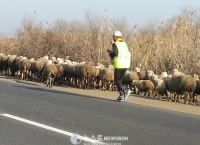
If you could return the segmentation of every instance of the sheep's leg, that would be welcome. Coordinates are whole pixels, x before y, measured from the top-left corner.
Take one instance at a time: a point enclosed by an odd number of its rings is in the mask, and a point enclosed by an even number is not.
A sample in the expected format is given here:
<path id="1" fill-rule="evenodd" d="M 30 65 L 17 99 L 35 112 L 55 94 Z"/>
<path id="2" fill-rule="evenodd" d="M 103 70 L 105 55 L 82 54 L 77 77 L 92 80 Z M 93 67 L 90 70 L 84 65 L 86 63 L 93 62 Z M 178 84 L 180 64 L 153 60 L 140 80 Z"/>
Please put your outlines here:
<path id="1" fill-rule="evenodd" d="M 51 87 L 53 87 L 55 78 L 53 78 L 55 77 L 51 78 Z"/>
<path id="2" fill-rule="evenodd" d="M 191 93 L 189 95 L 189 104 L 190 104 L 194 103 L 193 98 L 192 100 L 193 97 Z M 191 102 L 192 102 L 193 103 L 191 103 Z"/>
<path id="3" fill-rule="evenodd" d="M 29 72 L 27 70 L 26 72 L 26 76 L 25 80 L 28 81 L 29 76 Z"/>
<path id="4" fill-rule="evenodd" d="M 74 77 L 76 78 L 73 78 L 72 85 L 74 87 L 79 86 L 78 83 L 79 82 L 78 78 Z"/>
<path id="5" fill-rule="evenodd" d="M 148 97 L 152 97 L 151 96 L 153 93 L 153 91 L 148 91 Z"/>
<path id="6" fill-rule="evenodd" d="M 149 97 L 149 92 L 145 92 L 144 91 L 143 96 L 145 96 Z"/>
<path id="7" fill-rule="evenodd" d="M 181 103 L 179 102 L 186 104 L 184 102 L 185 98 L 185 94 L 179 95 L 179 96 L 178 100 L 179 98 L 178 103 Z"/>
<path id="8" fill-rule="evenodd" d="M 112 87 L 112 91 L 115 91 L 115 87 L 114 82 L 111 83 Z"/>
<path id="9" fill-rule="evenodd" d="M 133 88 L 133 93 L 136 94 L 137 94 L 137 91 L 136 86 L 132 86 Z"/>
<path id="10" fill-rule="evenodd" d="M 186 104 L 187 96 L 187 94 L 184 94 L 183 97 L 183 103 Z"/>
<path id="11" fill-rule="evenodd" d="M 93 89 L 96 89 L 97 87 L 97 80 L 98 79 L 94 78 L 93 83 Z"/>
<path id="12" fill-rule="evenodd" d="M 161 95 L 157 93 L 157 97 L 158 95 L 157 99 L 159 99 L 160 101 Z"/>
<path id="13" fill-rule="evenodd" d="M 49 81 L 50 81 L 48 76 L 47 81 L 47 88 L 49 85 Z"/>
<path id="14" fill-rule="evenodd" d="M 112 91 L 112 83 L 110 81 L 109 86 L 109 90 Z"/>
<path id="15" fill-rule="evenodd" d="M 154 98 L 159 99 L 158 92 L 156 90 L 155 93 Z"/>
<path id="16" fill-rule="evenodd" d="M 72 87 L 76 86 L 76 81 L 77 83 L 76 79 L 78 78 L 72 77 L 71 80 L 71 85 Z"/>
<path id="17" fill-rule="evenodd" d="M 94 83 L 93 78 L 89 78 L 88 80 L 88 84 L 87 88 L 93 88 L 94 87 Z"/>
<path id="18" fill-rule="evenodd" d="M 106 85 L 106 89 L 110 91 L 111 90 L 110 87 L 110 83 L 109 81 Z"/>
<path id="19" fill-rule="evenodd" d="M 192 93 L 192 102 L 193 102 L 193 104 L 195 104 L 195 93 Z M 196 96 L 196 98 L 198 97 Z M 196 100 L 197 100 L 197 99 Z M 197 101 L 196 101 L 197 102 Z"/>
<path id="20" fill-rule="evenodd" d="M 178 94 L 177 97 L 178 95 L 177 100 L 178 103 L 183 102 L 184 97 L 185 99 L 185 94 Z"/>
<path id="21" fill-rule="evenodd" d="M 72 76 L 69 80 L 69 85 L 72 86 L 73 84 L 73 78 Z"/>
<path id="22" fill-rule="evenodd" d="M 84 78 L 84 81 L 82 81 L 82 85 L 84 89 L 87 89 L 88 88 L 88 84 L 89 82 L 88 78 Z"/>
<path id="23" fill-rule="evenodd" d="M 93 79 L 91 78 L 89 79 L 88 80 L 88 86 L 87 87 L 91 89 L 92 87 L 93 89 Z"/>
<path id="24" fill-rule="evenodd" d="M 61 75 L 59 78 L 59 85 L 62 86 L 63 84 L 64 79 Z"/>
<path id="25" fill-rule="evenodd" d="M 177 94 L 176 98 L 176 102 L 180 103 L 180 96 L 182 95 L 178 94 Z"/>
<path id="26" fill-rule="evenodd" d="M 170 92 L 167 91 L 166 94 L 167 101 L 169 101 L 171 96 L 170 97 Z"/>
<path id="27" fill-rule="evenodd" d="M 107 90 L 105 88 L 105 81 L 103 79 L 102 84 L 102 91 L 103 91 Z"/>
<path id="28" fill-rule="evenodd" d="M 110 88 L 110 82 L 107 82 L 106 86 L 106 90 L 110 90 L 108 91 L 112 90 Z"/>
<path id="29" fill-rule="evenodd" d="M 94 89 L 96 88 L 96 80 L 93 76 L 92 81 L 92 87 L 91 85 L 92 89 Z"/>
<path id="30" fill-rule="evenodd" d="M 173 102 L 176 102 L 177 95 L 178 94 L 174 93 L 173 98 Z"/>
<path id="31" fill-rule="evenodd" d="M 96 81 L 96 85 L 95 88 L 98 89 L 100 88 L 100 81 L 97 77 Z"/>
<path id="32" fill-rule="evenodd" d="M 140 94 L 138 89 L 137 88 L 136 86 L 136 90 L 135 94 L 138 95 Z"/>
<path id="33" fill-rule="evenodd" d="M 175 101 L 176 95 L 175 91 L 172 96 L 173 100 L 174 103 Z"/>
<path id="34" fill-rule="evenodd" d="M 94 89 L 97 89 L 98 87 L 98 81 L 96 77 L 94 80 Z"/>
<path id="35" fill-rule="evenodd" d="M 193 92 L 190 92 L 189 97 L 190 97 L 189 100 L 190 105 L 191 104 L 195 104 L 195 100 L 193 96 Z"/>
<path id="36" fill-rule="evenodd" d="M 73 86 L 80 86 L 78 84 L 79 80 L 76 76 L 73 80 Z"/>
<path id="37" fill-rule="evenodd" d="M 80 89 L 81 87 L 84 88 L 85 87 L 86 89 L 86 85 L 87 79 L 85 78 L 80 78 L 78 82 L 79 85 L 78 86 Z"/>
<path id="38" fill-rule="evenodd" d="M 26 70 L 25 73 L 25 77 L 24 77 L 27 82 L 28 79 L 28 74 Z"/>
<path id="39" fill-rule="evenodd" d="M 199 95 L 197 95 L 196 98 L 196 103 L 199 104 L 200 102 L 199 103 L 200 98 L 199 100 Z"/>
<path id="40" fill-rule="evenodd" d="M 190 105 L 191 101 L 191 93 L 186 93 L 184 96 L 184 104 L 186 104 L 187 100 L 188 99 L 190 100 L 188 100 Z"/>
<path id="41" fill-rule="evenodd" d="M 90 79 L 89 78 L 85 79 L 87 80 L 86 87 L 86 89 L 89 88 L 90 84 Z"/>
<path id="42" fill-rule="evenodd" d="M 85 90 L 87 86 L 87 80 L 88 79 L 84 78 L 83 85 L 83 89 Z"/>
<path id="43" fill-rule="evenodd" d="M 87 89 L 89 85 L 89 81 L 90 81 L 87 77 L 85 80 L 85 89 Z"/>
<path id="44" fill-rule="evenodd" d="M 147 91 L 146 93 L 145 91 L 145 96 L 151 97 L 151 91 Z"/>
<path id="45" fill-rule="evenodd" d="M 52 82 L 52 78 L 50 76 L 49 81 L 49 89 L 51 86 Z"/>
<path id="46" fill-rule="evenodd" d="M 141 95 L 141 93 L 138 89 L 137 91 L 137 95 Z"/>
<path id="47" fill-rule="evenodd" d="M 22 81 L 24 77 L 24 73 L 22 71 L 21 75 L 21 79 Z"/>

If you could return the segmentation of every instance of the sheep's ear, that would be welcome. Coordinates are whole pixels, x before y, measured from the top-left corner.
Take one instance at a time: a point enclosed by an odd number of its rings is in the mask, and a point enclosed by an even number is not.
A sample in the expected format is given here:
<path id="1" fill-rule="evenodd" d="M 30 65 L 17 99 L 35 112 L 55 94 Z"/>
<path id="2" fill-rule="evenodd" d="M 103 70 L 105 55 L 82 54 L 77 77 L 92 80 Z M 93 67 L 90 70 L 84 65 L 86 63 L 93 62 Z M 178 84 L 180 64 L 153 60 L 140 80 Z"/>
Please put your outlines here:
<path id="1" fill-rule="evenodd" d="M 173 69 L 176 69 L 176 65 L 175 66 L 174 64 Z"/>
<path id="2" fill-rule="evenodd" d="M 177 63 L 174 67 L 174 69 L 179 69 L 180 67 L 179 63 L 178 65 Z"/>

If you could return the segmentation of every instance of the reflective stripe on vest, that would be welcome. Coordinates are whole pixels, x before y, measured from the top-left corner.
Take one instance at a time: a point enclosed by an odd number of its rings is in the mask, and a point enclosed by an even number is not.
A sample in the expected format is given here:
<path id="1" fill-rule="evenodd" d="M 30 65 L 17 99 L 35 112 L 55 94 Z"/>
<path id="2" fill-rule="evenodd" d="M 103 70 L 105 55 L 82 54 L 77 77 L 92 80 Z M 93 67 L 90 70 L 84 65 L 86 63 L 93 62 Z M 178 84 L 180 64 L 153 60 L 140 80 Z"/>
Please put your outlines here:
<path id="1" fill-rule="evenodd" d="M 131 59 L 131 55 L 125 42 L 115 42 L 116 45 L 118 50 L 118 57 L 117 55 L 114 59 L 114 68 L 129 68 L 130 66 Z"/>

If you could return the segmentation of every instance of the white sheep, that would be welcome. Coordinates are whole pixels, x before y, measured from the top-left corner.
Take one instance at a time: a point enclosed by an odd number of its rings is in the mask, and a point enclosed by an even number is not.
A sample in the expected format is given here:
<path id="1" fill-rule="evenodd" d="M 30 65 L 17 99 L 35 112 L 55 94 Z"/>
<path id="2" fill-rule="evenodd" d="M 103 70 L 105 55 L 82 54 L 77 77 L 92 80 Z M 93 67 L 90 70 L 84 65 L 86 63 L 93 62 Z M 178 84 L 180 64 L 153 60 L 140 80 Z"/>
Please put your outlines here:
<path id="1" fill-rule="evenodd" d="M 167 72 L 161 72 L 160 76 L 158 77 L 163 80 L 164 80 L 164 77 L 165 79 L 168 75 Z"/>
<path id="2" fill-rule="evenodd" d="M 153 75 L 150 80 L 154 83 L 155 88 L 156 98 L 157 96 L 159 100 L 160 98 L 160 96 L 166 96 L 169 101 L 168 97 L 167 88 L 167 87 L 165 82 L 163 82 L 165 81 L 159 78 L 158 77 L 157 75 Z"/>

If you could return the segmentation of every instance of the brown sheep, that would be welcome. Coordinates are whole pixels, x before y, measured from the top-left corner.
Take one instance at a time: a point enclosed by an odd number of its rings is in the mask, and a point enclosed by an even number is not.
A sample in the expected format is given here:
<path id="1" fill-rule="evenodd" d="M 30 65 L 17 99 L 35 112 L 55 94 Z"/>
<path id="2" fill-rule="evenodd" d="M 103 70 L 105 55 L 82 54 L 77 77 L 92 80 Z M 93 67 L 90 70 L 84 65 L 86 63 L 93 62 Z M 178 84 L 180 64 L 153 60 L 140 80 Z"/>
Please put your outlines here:
<path id="1" fill-rule="evenodd" d="M 63 65 L 59 64 L 55 64 L 55 65 L 57 68 L 57 74 L 55 80 L 57 83 L 57 85 L 60 85 L 61 87 L 62 83 L 64 71 L 64 69 Z"/>
<path id="2" fill-rule="evenodd" d="M 134 80 L 139 80 L 139 76 L 138 76 L 137 72 L 133 71 L 126 71 L 125 75 L 122 82 L 123 82 L 124 85 L 128 87 L 133 87 L 133 90 L 134 88 L 134 93 L 136 93 L 136 89 L 135 86 L 132 86 L 133 79 Z"/>
<path id="3" fill-rule="evenodd" d="M 10 69 L 12 77 L 13 76 L 15 76 L 15 73 L 18 69 L 18 67 L 15 62 L 18 57 L 16 55 L 12 55 L 8 58 L 7 63 L 8 61 L 8 68 Z"/>
<path id="4" fill-rule="evenodd" d="M 137 72 L 138 75 L 140 80 L 146 80 L 147 78 L 147 72 L 145 71 L 140 71 L 142 72 Z"/>
<path id="5" fill-rule="evenodd" d="M 70 86 L 80 86 L 79 83 L 80 81 L 79 80 L 82 75 L 80 71 L 81 71 L 81 64 L 80 64 L 76 62 L 68 62 L 64 64 L 63 63 L 64 71 L 64 78 Z"/>
<path id="6" fill-rule="evenodd" d="M 193 93 L 193 104 L 194 102 L 199 103 L 197 100 L 197 96 L 200 95 L 200 80 L 196 80 L 196 87 Z M 196 100 L 195 98 L 196 95 Z"/>
<path id="7" fill-rule="evenodd" d="M 114 91 L 114 70 L 113 70 L 109 68 L 101 68 L 99 71 L 99 75 L 98 77 L 99 79 L 102 83 L 102 89 L 104 92 L 107 88 L 107 90 L 111 90 Z"/>
<path id="8" fill-rule="evenodd" d="M 43 79 L 45 79 L 46 77 L 47 81 L 47 87 L 50 87 L 48 88 L 53 87 L 55 76 L 56 78 L 57 72 L 57 68 L 54 64 L 50 64 L 48 65 L 44 68 L 43 75 Z"/>
<path id="9" fill-rule="evenodd" d="M 93 89 L 97 88 L 96 87 L 97 79 L 99 75 L 99 72 L 100 66 L 90 66 L 88 70 L 87 79 L 88 77 L 88 87 L 92 88 Z"/>
<path id="10" fill-rule="evenodd" d="M 169 91 L 175 93 L 176 98 L 174 98 L 174 102 L 175 101 L 179 102 L 180 100 L 179 101 L 179 96 L 184 95 L 184 104 L 186 103 L 188 95 L 189 97 L 189 104 L 190 104 L 193 97 L 193 92 L 195 91 L 196 85 L 196 81 L 192 76 L 183 74 L 182 72 L 178 72 L 175 68 L 175 70 L 172 74 L 171 80 L 170 78 L 166 83 L 167 83 L 167 88 L 168 86 Z"/>
<path id="11" fill-rule="evenodd" d="M 2 55 L 0 61 L 1 71 L 3 71 L 6 76 L 9 72 L 8 65 L 8 60 L 9 56 L 7 56 L 3 55 L 3 57 Z"/>
<path id="12" fill-rule="evenodd" d="M 184 94 L 184 103 L 186 103 L 187 99 L 188 96 L 189 98 L 189 103 L 190 105 L 193 97 L 193 92 L 195 91 L 196 87 L 196 81 L 193 77 L 189 75 L 184 75 L 186 76 L 183 76 L 179 85 L 180 89 L 180 94 Z"/>
<path id="13" fill-rule="evenodd" d="M 76 65 L 73 71 L 74 71 L 76 81 L 76 85 L 80 88 L 82 84 L 83 89 L 85 89 L 89 87 L 89 77 L 91 76 L 89 76 L 91 68 L 91 63 L 81 63 L 77 65 Z"/>
<path id="14" fill-rule="evenodd" d="M 88 73 L 84 72 L 84 67 L 87 65 L 83 64 L 78 64 L 74 66 L 73 65 L 71 73 L 73 77 L 73 79 L 72 79 L 74 83 L 73 84 L 80 88 L 82 84 L 83 88 L 86 88 L 86 83 L 87 79 L 86 81 L 87 74 Z"/>
<path id="15" fill-rule="evenodd" d="M 78 79 L 79 77 L 81 81 L 82 79 L 83 89 L 85 89 L 89 87 L 89 76 L 91 69 L 91 65 L 89 63 L 85 63 L 85 64 L 80 65 L 78 71 L 77 69 L 78 73 L 77 71 L 78 77 Z"/>
<path id="16" fill-rule="evenodd" d="M 20 71 L 21 75 L 21 80 L 28 80 L 29 71 L 30 71 L 31 64 L 29 59 L 21 59 L 18 63 L 18 67 Z"/>
<path id="17" fill-rule="evenodd" d="M 144 96 L 146 96 L 147 92 L 149 97 L 153 92 L 154 90 L 154 85 L 152 81 L 148 80 L 133 80 L 132 85 L 135 85 L 139 92 L 139 93 L 144 92 L 145 93 Z"/>
<path id="18" fill-rule="evenodd" d="M 35 61 L 32 61 L 31 64 L 30 73 L 31 71 L 31 77 L 34 77 L 32 76 L 36 77 L 36 81 L 46 81 L 41 78 L 43 78 L 42 74 L 45 67 L 48 63 L 48 60 L 45 58 L 40 58 Z"/>

